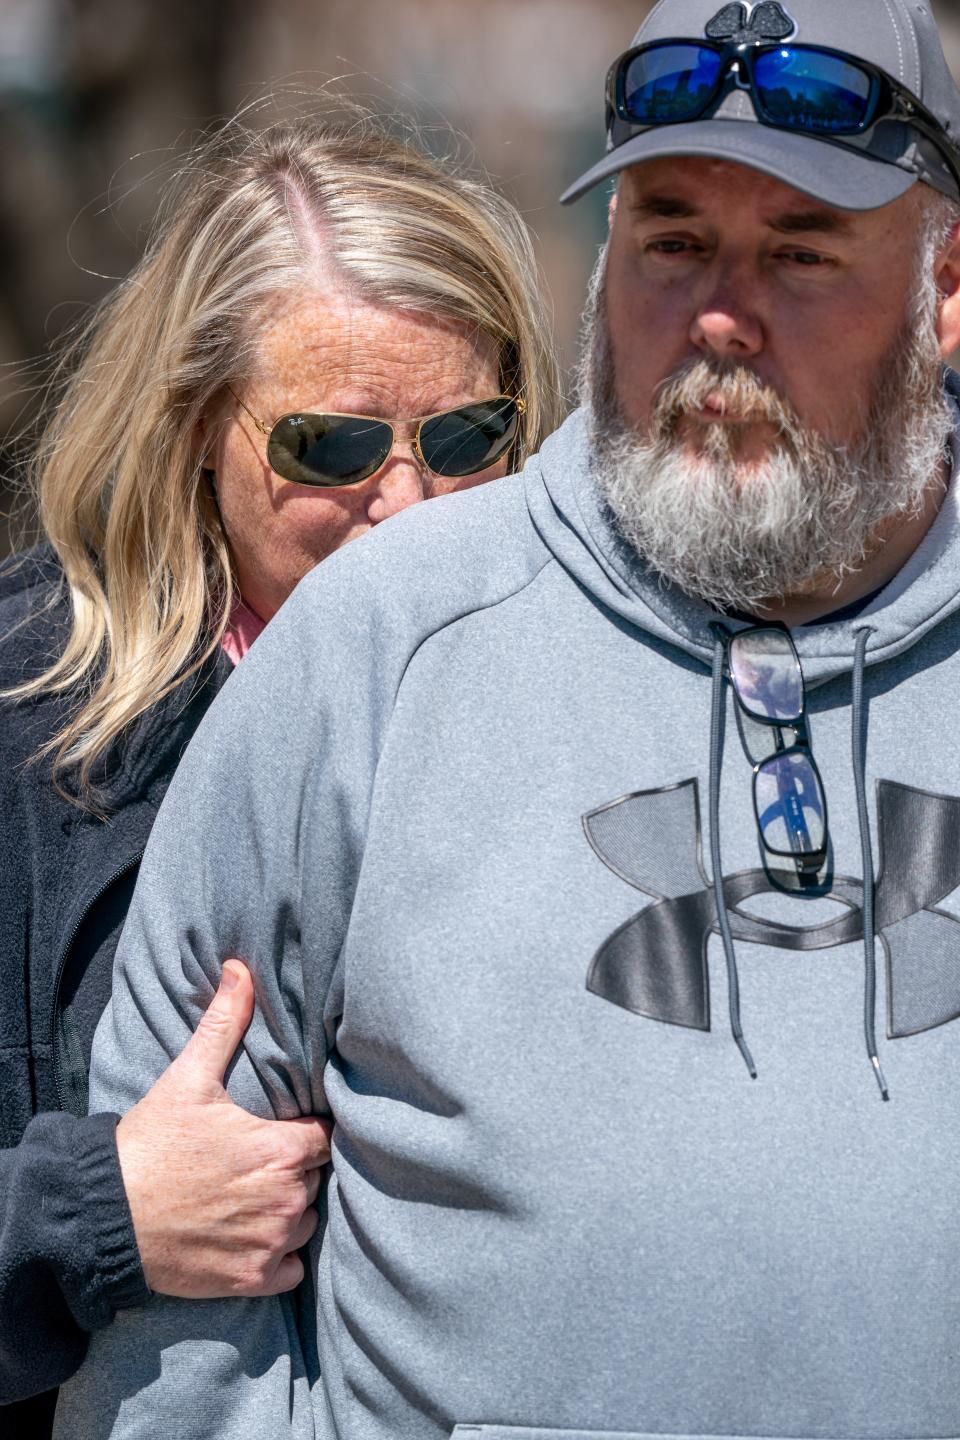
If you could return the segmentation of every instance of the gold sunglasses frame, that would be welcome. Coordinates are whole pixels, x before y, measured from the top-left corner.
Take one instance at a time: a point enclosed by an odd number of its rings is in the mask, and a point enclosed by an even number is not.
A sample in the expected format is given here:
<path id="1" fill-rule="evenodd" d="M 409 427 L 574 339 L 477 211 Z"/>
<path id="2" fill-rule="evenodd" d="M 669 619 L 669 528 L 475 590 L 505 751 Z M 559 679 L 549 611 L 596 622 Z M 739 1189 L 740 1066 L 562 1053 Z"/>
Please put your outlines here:
<path id="1" fill-rule="evenodd" d="M 285 412 L 270 424 L 257 417 L 229 384 L 227 389 L 253 422 L 256 428 L 268 439 L 282 419 L 298 414 L 323 413 L 338 419 L 361 419 L 388 426 L 393 437 L 390 449 L 380 466 L 362 479 L 354 481 L 344 481 L 342 485 L 314 486 L 310 482 L 291 480 L 274 471 L 286 483 L 303 485 L 307 488 L 331 489 L 346 488 L 361 484 L 379 474 L 389 461 L 396 445 L 398 428 L 417 426 L 411 438 L 411 447 L 420 466 L 432 475 L 439 475 L 443 478 L 467 478 L 467 476 L 455 477 L 444 477 L 441 472 L 434 471 L 425 461 L 420 445 L 419 437 L 423 425 L 436 418 L 454 413 L 473 404 L 492 404 L 501 399 L 516 405 L 518 418 L 524 415 L 527 407 L 523 397 L 501 394 L 491 398 L 469 402 L 420 417 L 392 421 L 376 416 L 346 412 Z M 513 445 L 517 442 L 515 437 L 509 444 Z M 481 473 L 476 471 L 467 474 Z"/>

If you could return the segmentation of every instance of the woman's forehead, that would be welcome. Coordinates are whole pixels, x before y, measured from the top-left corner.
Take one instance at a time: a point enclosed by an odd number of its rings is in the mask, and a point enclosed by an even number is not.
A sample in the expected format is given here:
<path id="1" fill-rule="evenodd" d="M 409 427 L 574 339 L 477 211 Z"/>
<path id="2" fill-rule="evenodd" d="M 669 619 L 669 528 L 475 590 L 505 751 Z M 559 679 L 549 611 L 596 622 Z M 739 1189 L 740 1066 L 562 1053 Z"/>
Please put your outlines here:
<path id="1" fill-rule="evenodd" d="M 334 297 L 310 295 L 282 307 L 276 317 L 265 321 L 254 350 L 251 382 L 265 398 L 299 397 L 297 404 L 318 403 L 344 408 L 352 394 L 352 405 L 369 396 L 397 406 L 396 414 L 428 413 L 409 406 L 438 407 L 437 395 L 447 391 L 457 400 L 464 391 L 499 389 L 496 346 L 490 337 L 424 314 Z"/>

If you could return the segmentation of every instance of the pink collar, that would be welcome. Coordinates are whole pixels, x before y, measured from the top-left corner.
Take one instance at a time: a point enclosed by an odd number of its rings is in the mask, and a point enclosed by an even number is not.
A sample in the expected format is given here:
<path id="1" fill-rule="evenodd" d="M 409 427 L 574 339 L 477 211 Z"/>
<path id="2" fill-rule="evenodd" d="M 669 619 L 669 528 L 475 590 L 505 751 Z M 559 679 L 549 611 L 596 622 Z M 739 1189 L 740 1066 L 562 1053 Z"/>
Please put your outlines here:
<path id="1" fill-rule="evenodd" d="M 234 665 L 238 664 L 268 623 L 263 620 L 241 600 L 237 599 L 231 611 L 229 622 L 221 643 L 223 649 Z"/>

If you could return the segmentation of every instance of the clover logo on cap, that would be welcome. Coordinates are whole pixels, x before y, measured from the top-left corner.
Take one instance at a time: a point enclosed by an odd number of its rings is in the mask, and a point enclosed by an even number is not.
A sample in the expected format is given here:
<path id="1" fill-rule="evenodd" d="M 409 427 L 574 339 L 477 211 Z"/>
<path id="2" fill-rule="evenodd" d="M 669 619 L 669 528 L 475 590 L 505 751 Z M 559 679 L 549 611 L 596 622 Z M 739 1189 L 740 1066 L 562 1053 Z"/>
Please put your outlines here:
<path id="1" fill-rule="evenodd" d="M 707 25 L 705 33 L 708 38 L 715 40 L 728 40 L 738 44 L 766 41 L 782 41 L 795 36 L 798 25 L 776 0 L 766 0 L 755 6 L 749 6 L 741 0 L 736 3 L 726 4 Z"/>

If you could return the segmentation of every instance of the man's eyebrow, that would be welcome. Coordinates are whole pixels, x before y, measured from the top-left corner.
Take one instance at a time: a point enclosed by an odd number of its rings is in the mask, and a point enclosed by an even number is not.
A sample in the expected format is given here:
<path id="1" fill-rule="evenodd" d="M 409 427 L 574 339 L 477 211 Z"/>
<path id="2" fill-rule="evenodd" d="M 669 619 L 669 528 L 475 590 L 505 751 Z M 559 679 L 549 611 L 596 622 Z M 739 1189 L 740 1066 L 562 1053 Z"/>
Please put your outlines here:
<path id="1" fill-rule="evenodd" d="M 787 235 L 798 235 L 812 233 L 839 235 L 848 234 L 852 228 L 850 220 L 833 210 L 812 209 L 808 211 L 787 213 L 770 222 L 770 228 L 779 233 Z"/>
<path id="2" fill-rule="evenodd" d="M 684 219 L 695 218 L 700 212 L 688 202 L 665 194 L 654 194 L 630 202 L 630 211 L 641 219 Z"/>
<path id="3" fill-rule="evenodd" d="M 798 235 L 814 233 L 840 235 L 849 233 L 851 226 L 850 219 L 835 211 L 821 208 L 813 208 L 800 212 L 796 211 L 785 213 L 770 222 L 770 229 L 785 235 Z M 664 193 L 648 195 L 630 202 L 630 212 L 640 219 L 668 219 L 677 220 L 697 218 L 701 213 L 693 204 L 674 195 Z"/>

